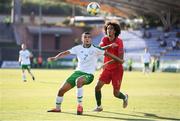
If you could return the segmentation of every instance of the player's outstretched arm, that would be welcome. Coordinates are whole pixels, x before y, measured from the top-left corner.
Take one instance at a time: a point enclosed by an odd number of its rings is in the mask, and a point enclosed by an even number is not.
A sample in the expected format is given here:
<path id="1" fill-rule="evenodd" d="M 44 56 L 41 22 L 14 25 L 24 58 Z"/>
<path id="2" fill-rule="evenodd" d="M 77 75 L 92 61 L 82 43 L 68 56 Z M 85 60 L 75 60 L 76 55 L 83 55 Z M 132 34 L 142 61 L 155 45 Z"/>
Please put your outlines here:
<path id="1" fill-rule="evenodd" d="M 110 60 L 112 61 L 109 61 L 105 63 L 99 68 L 97 69 L 99 70 L 106 67 L 107 65 L 115 62 L 115 60 Z"/>
<path id="2" fill-rule="evenodd" d="M 116 61 L 120 62 L 121 64 L 124 63 L 124 60 L 119 58 L 119 57 L 116 56 L 106 51 L 105 54 L 106 55 L 110 57 Z"/>
<path id="3" fill-rule="evenodd" d="M 60 58 L 62 58 L 70 54 L 70 51 L 67 50 L 67 51 L 60 52 L 60 53 L 53 57 L 50 57 L 46 60 L 51 61 L 55 61 Z"/>
<path id="4" fill-rule="evenodd" d="M 111 47 L 113 48 L 119 46 L 115 43 L 111 43 L 113 44 L 110 44 L 106 46 L 100 47 L 101 48 L 105 50 Z"/>

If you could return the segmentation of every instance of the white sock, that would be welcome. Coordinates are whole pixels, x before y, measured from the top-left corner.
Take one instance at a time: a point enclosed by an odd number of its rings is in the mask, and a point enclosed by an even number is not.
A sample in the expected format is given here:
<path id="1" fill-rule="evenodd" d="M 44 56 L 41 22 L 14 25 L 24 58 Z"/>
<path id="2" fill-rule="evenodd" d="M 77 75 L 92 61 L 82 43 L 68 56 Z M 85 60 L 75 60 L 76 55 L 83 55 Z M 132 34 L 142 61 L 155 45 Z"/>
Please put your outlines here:
<path id="1" fill-rule="evenodd" d="M 97 108 L 102 108 L 101 104 L 100 106 L 97 106 Z"/>
<path id="2" fill-rule="evenodd" d="M 26 76 L 25 73 L 22 73 L 22 77 L 23 81 L 26 80 Z"/>
<path id="3" fill-rule="evenodd" d="M 79 105 L 82 105 L 83 92 L 83 88 L 81 87 L 82 88 L 77 88 L 77 100 Z"/>
<path id="4" fill-rule="evenodd" d="M 63 97 L 57 96 L 56 101 L 56 109 L 60 109 L 59 110 L 61 109 L 61 104 L 63 100 Z"/>

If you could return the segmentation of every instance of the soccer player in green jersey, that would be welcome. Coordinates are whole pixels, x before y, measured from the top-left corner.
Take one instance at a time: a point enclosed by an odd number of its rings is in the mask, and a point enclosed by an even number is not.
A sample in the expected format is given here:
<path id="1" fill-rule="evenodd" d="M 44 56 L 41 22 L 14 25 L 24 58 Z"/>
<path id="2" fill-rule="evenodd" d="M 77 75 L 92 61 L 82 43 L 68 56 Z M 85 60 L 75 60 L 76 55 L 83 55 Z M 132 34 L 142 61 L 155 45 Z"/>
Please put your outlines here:
<path id="1" fill-rule="evenodd" d="M 94 77 L 93 73 L 94 73 L 96 69 L 96 65 L 98 57 L 105 54 L 113 58 L 117 58 L 112 55 L 108 53 L 106 53 L 103 49 L 96 47 L 95 46 L 91 44 L 91 36 L 89 32 L 84 32 L 81 37 L 82 45 L 78 45 L 66 51 L 61 52 L 57 55 L 53 57 L 49 57 L 48 60 L 49 61 L 54 61 L 60 58 L 62 58 L 70 54 L 74 54 L 77 56 L 78 62 L 77 67 L 75 71 L 65 82 L 61 87 L 58 92 L 56 99 L 56 108 L 53 109 L 48 111 L 49 112 L 61 112 L 61 102 L 62 104 L 64 94 L 71 89 L 76 86 L 77 86 L 77 99 L 78 103 L 77 110 L 77 115 L 82 115 L 83 111 L 82 101 L 83 97 L 83 85 L 87 85 L 91 83 L 93 81 Z M 123 60 L 118 59 L 117 61 L 123 62 Z"/>

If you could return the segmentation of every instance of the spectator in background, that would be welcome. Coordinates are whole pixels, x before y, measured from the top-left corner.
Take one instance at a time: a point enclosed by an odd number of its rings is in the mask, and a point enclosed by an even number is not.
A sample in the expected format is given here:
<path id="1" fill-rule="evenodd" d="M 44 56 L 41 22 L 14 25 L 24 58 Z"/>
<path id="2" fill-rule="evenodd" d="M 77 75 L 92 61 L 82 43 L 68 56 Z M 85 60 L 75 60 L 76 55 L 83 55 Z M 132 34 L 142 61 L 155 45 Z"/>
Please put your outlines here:
<path id="1" fill-rule="evenodd" d="M 35 56 L 33 59 L 33 67 L 36 68 L 37 68 L 38 62 L 37 63 L 37 58 Z"/>
<path id="2" fill-rule="evenodd" d="M 167 45 L 167 44 L 166 40 L 161 40 L 160 43 L 160 47 L 166 47 Z"/>
<path id="3" fill-rule="evenodd" d="M 157 56 L 156 61 L 156 67 L 158 71 L 160 67 L 160 56 Z"/>
<path id="4" fill-rule="evenodd" d="M 50 61 L 47 61 L 47 68 L 50 68 L 48 69 L 52 68 L 52 63 L 54 62 Z"/>
<path id="5" fill-rule="evenodd" d="M 176 49 L 176 40 L 172 40 L 171 42 L 173 50 L 174 49 Z"/>
<path id="6" fill-rule="evenodd" d="M 133 61 L 131 57 L 129 60 L 128 58 L 128 71 L 132 71 L 132 67 Z"/>
<path id="7" fill-rule="evenodd" d="M 151 56 L 149 52 L 148 53 L 148 48 L 145 48 L 144 50 L 144 54 L 142 56 L 142 61 L 144 65 L 143 71 L 144 75 L 145 73 L 149 73 L 150 70 L 149 65 L 151 60 Z"/>
<path id="8" fill-rule="evenodd" d="M 35 15 L 33 11 L 32 11 L 29 18 L 31 24 L 35 24 Z"/>
<path id="9" fill-rule="evenodd" d="M 146 30 L 144 30 L 143 37 L 144 38 L 151 38 L 152 36 L 151 32 L 150 32 Z"/>
<path id="10" fill-rule="evenodd" d="M 7 16 L 5 17 L 3 22 L 5 23 L 8 28 L 11 22 L 11 20 L 10 16 Z"/>
<path id="11" fill-rule="evenodd" d="M 43 61 L 42 56 L 39 56 L 38 59 L 38 67 L 41 68 L 42 66 Z"/>

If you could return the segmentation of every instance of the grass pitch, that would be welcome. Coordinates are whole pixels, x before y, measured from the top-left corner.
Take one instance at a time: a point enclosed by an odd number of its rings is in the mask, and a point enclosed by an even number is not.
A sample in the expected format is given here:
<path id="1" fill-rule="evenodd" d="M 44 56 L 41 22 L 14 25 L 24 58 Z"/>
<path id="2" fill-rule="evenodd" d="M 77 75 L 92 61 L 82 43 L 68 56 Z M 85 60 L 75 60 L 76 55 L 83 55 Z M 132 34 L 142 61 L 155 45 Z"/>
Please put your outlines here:
<path id="1" fill-rule="evenodd" d="M 37 80 L 33 81 L 28 74 L 27 82 L 21 82 L 21 69 L 0 69 L 0 121 L 75 121 L 79 120 L 90 121 L 101 121 L 132 120 L 175 120 L 180 120 L 180 73 L 152 73 L 148 75 L 144 75 L 140 72 L 125 72 L 123 82 L 121 88 L 122 92 L 128 93 L 129 97 L 129 103 L 128 108 L 124 109 L 122 107 L 122 101 L 117 99 L 113 97 L 111 85 L 105 85 L 102 90 L 103 95 L 102 100 L 104 111 L 99 113 L 91 111 L 95 108 L 94 88 L 100 72 L 99 71 L 95 73 L 95 79 L 92 84 L 83 87 L 84 89 L 84 97 L 83 101 L 84 111 L 84 115 L 80 116 L 76 116 L 76 90 L 75 88 L 71 90 L 65 94 L 64 99 L 62 106 L 62 113 L 48 113 L 47 111 L 55 106 L 55 100 L 57 92 L 60 86 L 63 82 L 74 70 L 32 70 Z"/>

